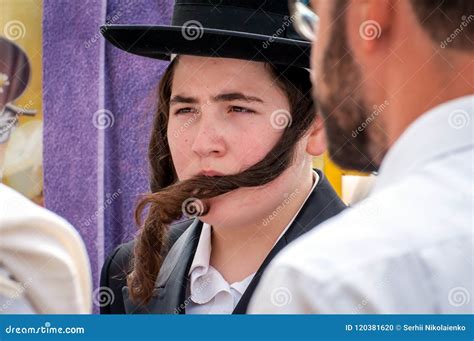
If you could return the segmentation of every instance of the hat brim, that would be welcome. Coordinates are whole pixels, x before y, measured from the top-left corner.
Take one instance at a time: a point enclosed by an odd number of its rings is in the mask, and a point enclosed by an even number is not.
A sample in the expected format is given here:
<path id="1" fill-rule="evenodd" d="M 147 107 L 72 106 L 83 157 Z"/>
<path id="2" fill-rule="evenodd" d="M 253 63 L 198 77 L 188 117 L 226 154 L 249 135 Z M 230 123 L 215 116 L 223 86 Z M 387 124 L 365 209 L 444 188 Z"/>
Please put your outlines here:
<path id="1" fill-rule="evenodd" d="M 104 37 L 115 46 L 127 52 L 138 55 L 163 60 L 170 60 L 171 55 L 178 54 L 222 58 L 232 58 L 271 63 L 277 65 L 283 65 L 309 68 L 311 43 L 306 41 L 247 33 L 207 28 L 186 32 L 182 26 L 152 26 L 130 25 L 106 25 L 101 27 L 101 31 Z"/>

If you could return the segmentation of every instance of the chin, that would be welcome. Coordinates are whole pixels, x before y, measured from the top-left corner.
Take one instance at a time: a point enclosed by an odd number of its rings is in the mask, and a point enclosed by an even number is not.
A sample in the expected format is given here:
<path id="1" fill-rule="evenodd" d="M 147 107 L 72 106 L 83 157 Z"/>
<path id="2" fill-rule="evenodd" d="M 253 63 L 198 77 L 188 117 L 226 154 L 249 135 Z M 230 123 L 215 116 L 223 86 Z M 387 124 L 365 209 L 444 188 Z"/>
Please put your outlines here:
<path id="1" fill-rule="evenodd" d="M 206 200 L 209 206 L 209 210 L 207 214 L 200 217 L 199 218 L 201 221 L 210 225 L 217 225 L 226 220 L 232 219 L 227 212 L 229 212 L 227 207 L 231 204 L 229 201 L 224 199 L 221 196 Z"/>

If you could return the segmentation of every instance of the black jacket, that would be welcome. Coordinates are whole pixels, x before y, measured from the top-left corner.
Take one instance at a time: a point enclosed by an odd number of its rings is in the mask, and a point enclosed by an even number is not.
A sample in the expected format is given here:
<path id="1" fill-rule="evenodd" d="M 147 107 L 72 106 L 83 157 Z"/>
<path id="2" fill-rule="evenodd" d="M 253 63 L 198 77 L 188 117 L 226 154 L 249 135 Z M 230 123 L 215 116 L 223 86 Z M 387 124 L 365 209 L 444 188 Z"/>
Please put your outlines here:
<path id="1" fill-rule="evenodd" d="M 114 300 L 109 304 L 101 307 L 101 314 L 145 313 L 158 314 L 168 314 L 185 313 L 185 307 L 189 299 L 186 295 L 189 278 L 188 274 L 198 243 L 203 223 L 196 218 L 170 225 L 170 247 L 162 266 L 156 282 L 157 293 L 146 306 L 137 306 L 129 298 L 125 278 L 130 269 L 131 260 L 133 255 L 134 241 L 118 246 L 112 254 L 106 261 L 102 269 L 100 283 L 102 290 L 112 290 Z M 320 180 L 291 225 L 270 252 L 254 276 L 233 312 L 235 314 L 244 314 L 254 291 L 258 284 L 265 269 L 273 258 L 288 244 L 324 221 L 340 213 L 346 206 L 339 198 L 322 173 L 317 170 Z"/>

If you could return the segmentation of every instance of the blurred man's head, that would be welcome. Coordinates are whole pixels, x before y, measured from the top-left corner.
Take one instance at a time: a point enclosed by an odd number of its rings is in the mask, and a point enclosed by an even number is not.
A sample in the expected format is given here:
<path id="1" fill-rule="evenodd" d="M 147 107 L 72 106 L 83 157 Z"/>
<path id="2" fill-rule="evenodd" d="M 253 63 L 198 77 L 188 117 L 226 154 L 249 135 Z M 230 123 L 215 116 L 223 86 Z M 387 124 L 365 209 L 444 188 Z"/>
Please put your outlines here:
<path id="1" fill-rule="evenodd" d="M 365 171 L 376 171 L 388 149 L 415 119 L 430 108 L 451 99 L 472 93 L 474 89 L 473 55 L 474 49 L 474 0 L 312 0 L 311 5 L 320 18 L 318 39 L 313 45 L 312 65 L 315 94 L 325 121 L 330 154 L 337 164 L 347 168 Z"/>

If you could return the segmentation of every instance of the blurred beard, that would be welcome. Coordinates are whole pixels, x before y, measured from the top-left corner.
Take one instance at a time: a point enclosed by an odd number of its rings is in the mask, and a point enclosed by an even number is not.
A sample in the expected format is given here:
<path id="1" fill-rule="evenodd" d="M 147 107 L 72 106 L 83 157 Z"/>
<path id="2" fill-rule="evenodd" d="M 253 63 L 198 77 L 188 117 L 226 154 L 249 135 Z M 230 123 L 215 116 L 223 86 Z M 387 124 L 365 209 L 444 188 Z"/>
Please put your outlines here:
<path id="1" fill-rule="evenodd" d="M 378 114 L 367 103 L 363 95 L 362 76 L 359 68 L 352 56 L 351 51 L 347 43 L 345 32 L 346 27 L 343 14 L 338 18 L 338 14 L 343 13 L 345 1 L 338 1 L 333 14 L 333 18 L 337 18 L 332 26 L 333 30 L 326 50 L 323 55 L 322 70 L 319 81 L 326 89 L 326 96 L 321 96 L 322 92 L 318 90 L 318 83 L 314 88 L 314 96 L 318 101 L 320 112 L 324 120 L 329 153 L 332 160 L 342 168 L 366 172 L 374 172 L 378 170 L 381 162 L 387 150 L 386 135 L 380 127 L 380 123 L 376 123 Z"/>

